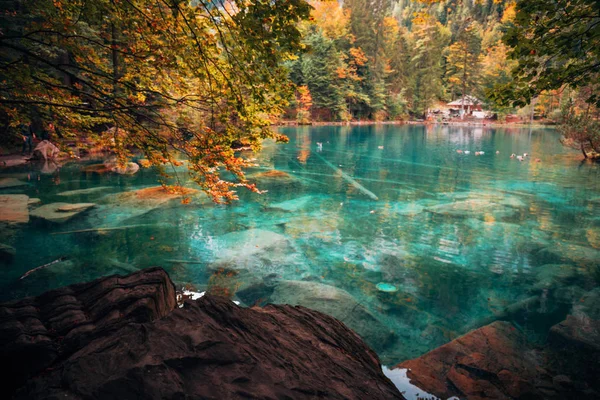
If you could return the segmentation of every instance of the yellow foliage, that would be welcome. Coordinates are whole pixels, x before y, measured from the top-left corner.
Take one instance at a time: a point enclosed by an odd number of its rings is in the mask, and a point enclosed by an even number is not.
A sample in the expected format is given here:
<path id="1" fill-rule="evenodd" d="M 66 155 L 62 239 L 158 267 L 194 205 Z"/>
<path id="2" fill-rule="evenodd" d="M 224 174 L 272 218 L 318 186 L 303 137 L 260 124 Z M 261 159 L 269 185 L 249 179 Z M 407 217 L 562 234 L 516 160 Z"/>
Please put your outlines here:
<path id="1" fill-rule="evenodd" d="M 310 3 L 314 8 L 311 13 L 311 16 L 319 27 L 322 29 L 325 36 L 331 39 L 337 39 L 351 36 L 349 31 L 350 15 L 350 11 L 342 8 L 340 4 L 336 1 L 311 1 Z"/>

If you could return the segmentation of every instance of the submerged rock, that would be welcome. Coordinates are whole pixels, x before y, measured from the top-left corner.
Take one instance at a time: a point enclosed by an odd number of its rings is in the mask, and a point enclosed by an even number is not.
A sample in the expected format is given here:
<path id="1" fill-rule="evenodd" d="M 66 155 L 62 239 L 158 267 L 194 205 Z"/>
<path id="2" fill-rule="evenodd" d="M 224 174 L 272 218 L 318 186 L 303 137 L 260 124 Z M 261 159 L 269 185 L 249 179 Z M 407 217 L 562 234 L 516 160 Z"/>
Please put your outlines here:
<path id="1" fill-rule="evenodd" d="M 575 266 L 566 264 L 547 264 L 536 268 L 536 283 L 533 287 L 533 289 L 545 289 L 568 283 L 577 277 L 577 269 Z"/>
<path id="2" fill-rule="evenodd" d="M 87 173 L 95 173 L 102 174 L 111 172 L 109 168 L 106 165 L 102 164 L 93 164 L 85 166 L 81 170 L 82 172 Z"/>
<path id="3" fill-rule="evenodd" d="M 269 302 L 276 304 L 282 304 L 299 305 L 317 310 L 339 319 L 360 335 L 370 345 L 379 349 L 385 348 L 393 339 L 393 333 L 351 295 L 344 290 L 332 286 L 310 281 L 291 281 L 283 280 L 276 283 Z"/>
<path id="4" fill-rule="evenodd" d="M 304 209 L 308 205 L 314 202 L 314 196 L 308 195 L 304 196 L 290 200 L 277 203 L 274 203 L 269 206 L 270 209 L 276 209 L 284 211 L 293 212 Z"/>
<path id="5" fill-rule="evenodd" d="M 174 287 L 165 272 L 159 269 L 149 269 L 124 277 L 108 277 L 87 284 L 75 285 L 18 302 L 0 305 L 0 336 L 6 339 L 0 348 L 0 354 L 11 369 L 0 377 L 5 393 L 14 393 L 16 399 L 66 398 L 149 398 L 232 399 L 237 398 L 284 399 L 405 399 L 383 374 L 376 354 L 364 344 L 358 335 L 334 318 L 306 308 L 270 305 L 264 308 L 240 308 L 227 299 L 206 295 L 195 301 L 186 300 L 183 308 L 177 308 Z"/>
<path id="6" fill-rule="evenodd" d="M 0 178 L 0 189 L 4 189 L 9 188 L 18 187 L 27 185 L 27 183 L 15 178 L 9 177 L 7 178 Z"/>
<path id="7" fill-rule="evenodd" d="M 549 246 L 544 248 L 537 253 L 536 258 L 542 262 L 548 263 L 567 262 L 572 262 L 578 265 L 585 266 L 600 266 L 600 251 L 593 248 L 566 242 L 556 242 Z"/>
<path id="8" fill-rule="evenodd" d="M 57 195 L 60 196 L 64 196 L 68 197 L 73 196 L 80 196 L 93 194 L 100 193 L 104 193 L 113 189 L 112 187 L 100 186 L 102 187 L 96 187 L 84 189 L 72 190 L 58 193 Z"/>
<path id="9" fill-rule="evenodd" d="M 41 199 L 37 198 L 29 198 L 27 203 L 29 207 L 32 207 L 40 204 L 41 203 Z"/>
<path id="10" fill-rule="evenodd" d="M 16 254 L 16 250 L 15 248 L 11 246 L 6 244 L 0 243 L 0 262 L 9 263 L 10 263 Z"/>
<path id="11" fill-rule="evenodd" d="M 500 201 L 496 201 L 489 199 L 470 199 L 451 203 L 445 203 L 433 206 L 429 206 L 425 210 L 431 213 L 448 216 L 467 218 L 483 218 L 487 215 L 496 218 L 505 218 L 513 216 L 517 214 L 518 210 L 517 208 L 504 204 Z"/>
<path id="12" fill-rule="evenodd" d="M 198 193 L 198 190 L 189 188 L 184 188 L 184 193 L 173 193 L 161 186 L 155 186 L 111 195 L 109 195 L 102 201 L 105 203 L 110 203 L 117 206 L 146 209 L 145 211 L 159 207 L 164 204 L 177 199 L 181 199 L 183 195 L 192 195 Z"/>
<path id="13" fill-rule="evenodd" d="M 295 177 L 291 175 L 286 172 L 273 169 L 268 171 L 258 173 L 248 176 L 248 179 L 254 181 L 258 181 L 259 185 L 276 186 L 282 186 L 299 185 L 300 181 Z"/>
<path id="14" fill-rule="evenodd" d="M 0 195 L 0 222 L 13 223 L 25 223 L 29 222 L 28 197 L 27 195 Z"/>
<path id="15" fill-rule="evenodd" d="M 93 203 L 76 203 L 74 204 L 58 202 L 41 206 L 32 211 L 30 216 L 54 223 L 64 223 L 93 207 L 97 204 Z"/>

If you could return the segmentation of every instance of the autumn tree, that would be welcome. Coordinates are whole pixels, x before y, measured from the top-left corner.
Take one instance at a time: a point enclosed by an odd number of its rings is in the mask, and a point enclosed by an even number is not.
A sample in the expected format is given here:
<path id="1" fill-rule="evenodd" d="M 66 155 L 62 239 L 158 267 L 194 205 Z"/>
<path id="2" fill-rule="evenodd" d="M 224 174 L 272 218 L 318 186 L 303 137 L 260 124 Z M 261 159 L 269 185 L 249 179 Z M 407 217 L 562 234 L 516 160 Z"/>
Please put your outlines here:
<path id="1" fill-rule="evenodd" d="M 162 167 L 181 163 L 180 156 L 189 161 L 190 176 L 216 201 L 228 201 L 236 198 L 236 187 L 259 190 L 244 177 L 243 169 L 251 163 L 234 153 L 230 145 L 235 139 L 257 149 L 262 138 L 284 139 L 270 129 L 270 116 L 280 113 L 293 92 L 282 62 L 301 49 L 301 37 L 296 24 L 309 16 L 310 6 L 303 0 L 257 1 L 197 0 L 192 2 L 181 0 L 74 1 L 51 0 L 29 1 L 3 1 L 0 12 L 0 110 L 8 124 L 15 126 L 21 122 L 38 119 L 53 120 L 63 138 L 109 145 L 123 163 L 135 151 L 141 151 L 152 164 Z M 229 181 L 222 179 L 221 170 L 230 171 L 236 179 Z"/>

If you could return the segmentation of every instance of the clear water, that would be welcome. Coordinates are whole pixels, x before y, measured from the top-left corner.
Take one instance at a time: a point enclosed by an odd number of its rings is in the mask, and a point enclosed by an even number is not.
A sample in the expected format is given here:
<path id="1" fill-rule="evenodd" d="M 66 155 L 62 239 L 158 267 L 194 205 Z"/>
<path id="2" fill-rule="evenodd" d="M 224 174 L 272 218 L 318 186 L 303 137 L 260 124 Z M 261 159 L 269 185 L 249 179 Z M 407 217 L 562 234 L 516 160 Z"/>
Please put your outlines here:
<path id="1" fill-rule="evenodd" d="M 240 193 L 241 201 L 231 205 L 214 205 L 199 195 L 188 206 L 174 200 L 155 208 L 130 207 L 112 194 L 155 185 L 156 176 L 153 170 L 142 170 L 134 176 L 85 174 L 78 163 L 66 164 L 57 174 L 41 175 L 35 168 L 3 170 L 1 176 L 15 176 L 29 182 L 28 186 L 4 190 L 0 193 L 24 193 L 43 202 L 98 202 L 97 207 L 66 223 L 55 226 L 33 221 L 15 234 L 13 244 L 17 249 L 16 259 L 0 271 L 0 300 L 5 301 L 109 274 L 122 273 L 157 265 L 164 267 L 178 285 L 187 285 L 201 291 L 212 288 L 236 295 L 246 304 L 291 300 L 352 311 L 367 310 L 351 322 L 389 364 L 420 355 L 471 329 L 499 318 L 511 320 L 536 340 L 543 340 L 550 326 L 563 318 L 582 293 L 595 287 L 599 281 L 600 247 L 600 167 L 579 162 L 580 155 L 559 145 L 557 133 L 550 129 L 525 130 L 411 126 L 281 128 L 291 141 L 280 146 L 269 142 L 257 157 L 260 166 L 250 171 L 267 194 Z M 100 192 L 65 198 L 58 192 L 104 186 Z M 18 280 L 26 271 L 64 256 L 68 259 Z M 288 285 L 272 292 L 281 280 L 303 281 L 303 286 Z M 263 177 L 271 168 L 288 173 L 289 177 Z M 126 226 L 130 228 L 70 233 L 64 232 L 102 227 L 117 228 Z M 511 153 L 531 155 L 524 163 L 510 158 Z M 392 332 L 385 344 L 374 330 Z M 349 295 L 331 294 L 330 286 L 345 290 Z M 303 297 L 294 290 L 312 290 L 313 296 Z M 471 151 L 469 155 L 456 153 L 457 149 Z M 183 168 L 178 173 L 185 180 Z"/>

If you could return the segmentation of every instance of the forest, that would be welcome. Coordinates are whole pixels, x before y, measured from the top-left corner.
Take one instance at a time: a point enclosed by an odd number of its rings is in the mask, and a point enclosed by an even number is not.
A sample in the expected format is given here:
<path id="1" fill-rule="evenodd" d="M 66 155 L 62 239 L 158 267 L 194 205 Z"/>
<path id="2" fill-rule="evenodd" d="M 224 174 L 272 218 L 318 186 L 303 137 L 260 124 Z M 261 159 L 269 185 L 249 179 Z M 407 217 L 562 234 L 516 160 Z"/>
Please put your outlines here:
<path id="1" fill-rule="evenodd" d="M 302 24 L 303 42 L 310 51 L 288 63 L 292 81 L 298 86 L 295 104 L 290 116 L 296 115 L 299 121 L 320 120 L 366 120 L 426 119 L 427 111 L 467 95 L 478 99 L 485 108 L 501 119 L 512 113 L 546 119 L 556 122 L 562 118 L 572 102 L 581 101 L 585 93 L 574 92 L 563 85 L 544 88 L 529 96 L 506 90 L 517 84 L 514 74 L 520 62 L 535 54 L 533 47 L 526 56 L 521 49 L 516 49 L 515 34 L 524 35 L 530 20 L 543 11 L 542 2 L 520 2 L 497 0 L 453 0 L 431 1 L 348 0 L 343 2 L 314 2 L 311 21 Z M 581 25 L 597 32 L 597 20 L 592 25 Z M 585 87 L 584 92 L 594 91 L 593 87 Z M 563 2 L 574 6 L 576 2 Z M 568 36 L 559 39 L 564 43 Z"/>
<path id="2" fill-rule="evenodd" d="M 0 17 L 0 119 L 3 142 L 19 139 L 19 126 L 30 124 L 40 132 L 51 121 L 56 128 L 55 141 L 68 154 L 68 144 L 113 150 L 122 164 L 137 151 L 143 153 L 148 164 L 161 167 L 164 174 L 186 160 L 194 180 L 216 201 L 234 200 L 237 187 L 258 191 L 245 177 L 243 170 L 253 162 L 235 152 L 240 148 L 258 149 L 263 139 L 287 140 L 270 127 L 288 119 L 303 124 L 318 121 L 401 121 L 430 119 L 429 112 L 448 102 L 474 97 L 492 118 L 502 120 L 513 114 L 559 123 L 564 132 L 564 144 L 580 150 L 586 158 L 597 156 L 600 146 L 597 96 L 600 42 L 600 4 L 592 0 L 523 1 L 483 0 L 348 0 L 342 1 L 269 0 L 123 0 L 113 1 L 14 0 L 2 2 Z"/>

